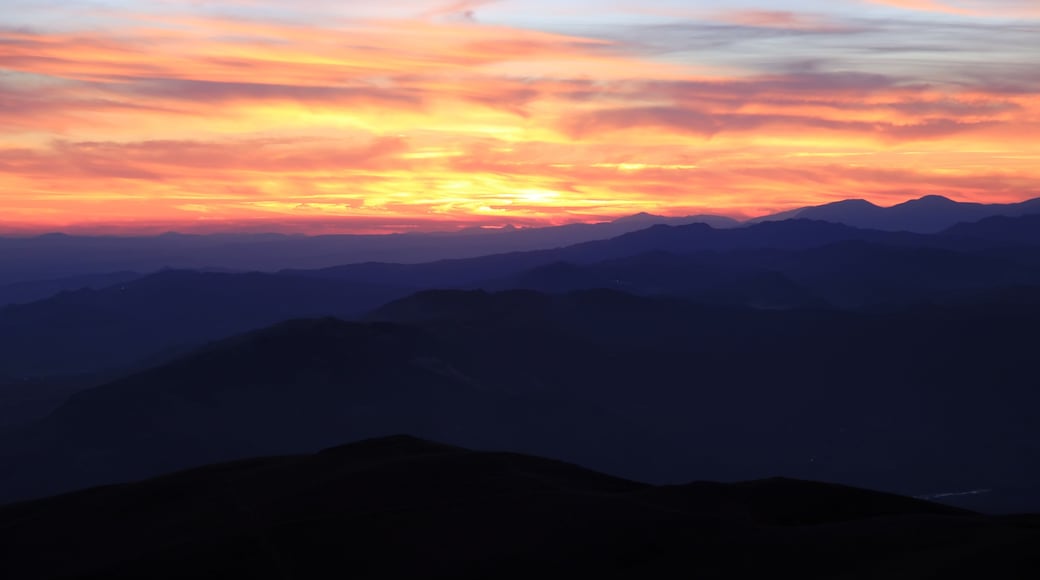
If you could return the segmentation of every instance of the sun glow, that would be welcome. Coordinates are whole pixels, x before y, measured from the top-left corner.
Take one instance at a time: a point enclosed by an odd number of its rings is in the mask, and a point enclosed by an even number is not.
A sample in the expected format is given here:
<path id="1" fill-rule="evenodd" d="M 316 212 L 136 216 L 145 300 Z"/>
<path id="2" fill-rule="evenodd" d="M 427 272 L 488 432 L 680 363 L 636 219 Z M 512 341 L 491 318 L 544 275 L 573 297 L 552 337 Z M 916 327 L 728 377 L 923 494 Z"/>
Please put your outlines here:
<path id="1" fill-rule="evenodd" d="M 870 24 L 851 13 L 716 12 L 649 24 L 618 18 L 568 32 L 540 30 L 502 16 L 489 23 L 449 10 L 362 17 L 319 17 L 325 8 L 301 8 L 300 22 L 264 17 L 262 1 L 216 16 L 188 2 L 172 1 L 159 13 L 120 7 L 51 29 L 0 28 L 0 226 L 44 230 L 87 224 L 195 229 L 237 221 L 268 223 L 350 216 L 351 229 L 367 219 L 423 224 L 531 224 L 600 219 L 643 211 L 676 215 L 709 212 L 746 216 L 845 197 L 861 197 L 883 203 L 931 193 L 984 202 L 1010 202 L 1040 195 L 1040 79 L 1024 54 L 1005 47 L 1037 21 L 1009 24 L 990 15 L 942 13 L 958 27 L 906 17 L 945 3 L 878 3 L 871 10 L 894 11 L 890 21 Z M 928 31 L 962 32 L 980 62 L 944 61 L 907 39 L 906 29 Z M 828 61 L 807 66 L 784 30 L 797 30 L 799 42 L 830 49 Z M 865 57 L 857 42 L 893 42 L 905 59 Z M 745 52 L 684 45 L 692 38 L 740 47 Z M 783 57 L 757 44 L 765 34 L 773 35 Z M 711 40 L 722 24 L 731 36 Z"/>

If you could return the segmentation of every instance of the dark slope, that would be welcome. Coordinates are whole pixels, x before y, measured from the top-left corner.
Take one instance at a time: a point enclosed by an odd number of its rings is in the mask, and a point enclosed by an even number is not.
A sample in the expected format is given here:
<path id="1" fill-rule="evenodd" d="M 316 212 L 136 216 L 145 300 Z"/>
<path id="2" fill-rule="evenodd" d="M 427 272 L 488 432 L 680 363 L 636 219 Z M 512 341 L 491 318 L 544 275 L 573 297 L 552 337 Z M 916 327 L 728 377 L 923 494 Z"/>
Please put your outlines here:
<path id="1" fill-rule="evenodd" d="M 907 247 L 850 241 L 807 250 L 772 256 L 759 263 L 760 267 L 774 268 L 808 291 L 835 306 L 854 308 L 882 305 L 898 305 L 941 301 L 947 298 L 1013 286 L 1040 283 L 1040 268 L 1008 259 L 930 247 Z M 760 258 L 745 254 L 749 268 Z"/>
<path id="2" fill-rule="evenodd" d="M 955 299 L 966 294 L 1040 284 L 1040 252 L 1036 247 L 1008 245 L 975 237 L 956 235 L 930 236 L 861 230 L 837 224 L 797 220 L 719 231 L 702 224 L 675 227 L 659 226 L 612 239 L 551 250 L 420 264 L 360 264 L 327 270 L 287 274 L 227 274 L 168 271 L 104 289 L 67 292 L 39 302 L 0 309 L 0 372 L 17 378 L 113 370 L 145 362 L 156 363 L 204 342 L 295 317 L 326 316 L 350 317 L 406 294 L 405 289 L 442 288 L 531 289 L 553 293 L 607 287 L 637 294 L 679 296 L 706 303 L 764 308 L 869 307 Z"/>
<path id="3" fill-rule="evenodd" d="M 1026 215 L 1019 217 L 993 217 L 972 223 L 964 223 L 958 224 L 944 231 L 943 235 L 982 240 L 1009 245 L 1040 246 L 1040 215 Z"/>
<path id="4" fill-rule="evenodd" d="M 370 318 L 422 325 L 449 338 L 464 332 L 481 337 L 471 349 L 477 362 L 497 351 L 513 352 L 527 364 L 552 355 L 531 347 L 539 335 L 567 334 L 575 345 L 597 345 L 601 354 L 559 366 L 544 382 L 621 412 L 630 421 L 650 427 L 657 438 L 640 459 L 611 469 L 637 478 L 674 481 L 702 473 L 711 478 L 734 479 L 777 474 L 850 483 L 917 494 L 989 489 L 995 506 L 1001 489 L 1040 484 L 1040 464 L 1034 450 L 1040 442 L 1034 360 L 1035 328 L 1040 322 L 1038 302 L 966 301 L 954 307 L 922 306 L 872 314 L 816 310 L 770 311 L 700 306 L 677 300 L 648 300 L 613 292 L 601 291 L 551 297 L 531 293 L 425 292 L 381 308 Z M 1040 509 L 1040 497 L 1034 496 L 1027 509 Z"/>
<path id="5" fill-rule="evenodd" d="M 51 279 L 25 281 L 0 286 L 0 307 L 6 306 L 10 304 L 21 304 L 33 302 L 45 299 L 64 291 L 80 290 L 84 288 L 101 289 L 117 284 L 125 283 L 142 277 L 143 274 L 132 272 L 113 272 L 100 274 Z"/>
<path id="6" fill-rule="evenodd" d="M 1040 282 L 1040 251 L 1028 245 L 1011 245 L 956 229 L 937 236 L 861 229 L 824 221 L 789 220 L 762 223 L 743 228 L 717 230 L 701 223 L 675 227 L 658 226 L 610 239 L 550 250 L 486 256 L 479 258 L 416 264 L 365 263 L 296 273 L 302 275 L 421 288 L 501 289 L 522 288 L 551 292 L 596 288 L 611 288 L 649 295 L 680 295 L 708 301 L 772 307 L 812 306 L 828 302 L 848 308 L 887 302 L 906 303 L 938 296 L 1015 285 L 1031 285 Z"/>
<path id="7" fill-rule="evenodd" d="M 844 487 L 789 480 L 767 480 L 734 485 L 699 483 L 680 487 L 656 488 L 595 473 L 575 466 L 524 455 L 475 452 L 400 436 L 351 444 L 312 455 L 263 458 L 206 467 L 133 484 L 108 487 L 0 508 L 0 574 L 13 580 L 42 580 L 54 578 L 417 578 L 644 577 L 663 574 L 700 577 L 899 578 L 1031 578 L 1040 570 L 1034 546 L 1040 541 L 1040 525 L 1035 518 L 993 519 L 911 499 Z"/>
<path id="8" fill-rule="evenodd" d="M 741 233 L 744 229 L 715 229 L 703 222 L 677 226 L 659 225 L 610 238 L 549 249 L 495 254 L 463 259 L 453 259 L 414 264 L 371 262 L 345 265 L 315 270 L 285 270 L 287 274 L 384 284 L 403 287 L 441 288 L 450 287 L 463 287 L 559 261 L 586 263 L 627 256 L 649 251 L 689 251 L 725 246 L 747 244 L 757 247 L 761 243 L 769 243 L 766 236 L 759 241 L 757 236 L 749 237 Z M 815 234 L 830 239 L 836 236 L 840 239 L 858 238 L 857 233 L 843 233 Z M 814 237 L 814 234 L 792 234 L 792 236 Z"/>
<path id="9" fill-rule="evenodd" d="M 0 309 L 0 373 L 21 376 L 92 372 L 125 367 L 195 347 L 206 342 L 292 318 L 333 315 L 352 317 L 406 292 L 365 284 L 266 274 L 233 274 L 167 271 L 100 290 L 86 289 L 63 293 L 43 301 Z"/>
<path id="10" fill-rule="evenodd" d="M 679 254 L 710 251 L 721 252 L 743 249 L 757 249 L 800 250 L 849 240 L 908 245 L 927 245 L 941 242 L 933 238 L 914 234 L 864 230 L 820 221 L 790 220 L 783 222 L 768 222 L 744 228 L 718 229 L 699 223 L 680 226 L 659 225 L 613 238 L 549 250 L 494 255 L 462 260 L 447 260 L 416 265 L 375 263 L 355 264 L 313 271 L 290 271 L 295 274 L 414 287 L 462 287 L 516 274 L 525 270 L 557 262 L 587 264 L 652 252 Z"/>
<path id="11" fill-rule="evenodd" d="M 937 233 L 963 222 L 974 222 L 995 216 L 1019 216 L 1031 214 L 1040 214 L 1040 198 L 1012 204 L 987 204 L 956 202 L 941 196 L 930 195 L 888 207 L 881 207 L 864 200 L 847 200 L 789 211 L 751 220 L 755 223 L 793 219 L 818 220 L 848 225 L 854 227 L 887 231 L 902 231 L 922 233 Z"/>
<path id="12" fill-rule="evenodd" d="M 909 247 L 854 241 L 846 241 L 803 250 L 772 250 L 768 249 L 674 254 L 655 252 L 589 264 L 559 262 L 535 268 L 516 275 L 479 284 L 487 290 L 528 289 L 553 293 L 598 288 L 610 288 L 643 295 L 683 296 L 702 302 L 772 308 L 822 307 L 827 305 L 852 308 L 940 301 L 948 297 L 1021 285 L 1040 284 L 1040 268 L 1008 259 L 927 247 Z"/>
<path id="13" fill-rule="evenodd" d="M 74 393 L 109 382 L 119 375 L 102 374 L 100 375 L 79 375 L 56 377 L 46 379 L 32 378 L 13 378 L 0 376 L 0 433 L 19 425 L 29 424 L 43 418 L 68 399 Z"/>
<path id="14" fill-rule="evenodd" d="M 175 468 L 248 455 L 308 451 L 353 438 L 404 431 L 461 444 L 536 453 L 643 480 L 746 479 L 775 475 L 840 482 L 919 495 L 976 490 L 1033 489 L 1040 481 L 1037 421 L 1040 398 L 1035 381 L 1035 330 L 1040 324 L 1037 302 L 971 302 L 948 307 L 923 307 L 870 314 L 820 310 L 780 311 L 708 306 L 601 290 L 556 296 L 527 292 L 426 292 L 381 308 L 364 324 L 329 320 L 288 324 L 228 341 L 181 360 L 78 395 L 45 420 L 0 438 L 0 497 L 13 498 L 148 475 Z M 1009 509 L 1040 509 L 1036 495 Z"/>
<path id="15" fill-rule="evenodd" d="M 286 268 L 321 268 L 345 263 L 371 261 L 422 262 L 448 258 L 467 258 L 485 254 L 544 249 L 609 238 L 660 223 L 674 225 L 703 222 L 719 227 L 732 227 L 739 224 L 728 217 L 707 215 L 672 217 L 639 214 L 609 222 L 590 224 L 582 223 L 536 228 L 469 229 L 451 232 L 362 235 L 301 235 L 226 233 L 203 235 L 169 233 L 156 236 L 81 236 L 53 234 L 27 238 L 0 237 L 0 285 L 12 283 L 127 270 L 150 272 L 165 268 L 243 271 L 275 271 Z"/>
<path id="16" fill-rule="evenodd" d="M 0 499 L 37 496 L 94 484 L 115 482 L 205 463 L 253 455 L 313 450 L 339 441 L 405 431 L 452 441 L 476 442 L 522 449 L 553 449 L 566 456 L 577 444 L 587 455 L 594 437 L 603 442 L 632 435 L 629 429 L 605 420 L 594 405 L 575 406 L 562 397 L 548 398 L 537 392 L 514 392 L 513 387 L 529 375 L 494 369 L 494 375 L 472 376 L 452 365 L 449 347 L 420 329 L 380 323 L 364 324 L 322 319 L 293 321 L 224 341 L 172 363 L 76 394 L 46 419 L 0 438 Z"/>

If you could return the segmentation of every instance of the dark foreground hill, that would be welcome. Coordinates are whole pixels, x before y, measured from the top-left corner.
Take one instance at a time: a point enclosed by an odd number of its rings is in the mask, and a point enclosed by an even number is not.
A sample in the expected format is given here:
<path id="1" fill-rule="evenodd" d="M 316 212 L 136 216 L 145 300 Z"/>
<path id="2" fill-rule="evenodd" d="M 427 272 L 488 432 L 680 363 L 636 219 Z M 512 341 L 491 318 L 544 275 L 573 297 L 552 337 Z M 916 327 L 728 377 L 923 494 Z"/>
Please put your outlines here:
<path id="1" fill-rule="evenodd" d="M 603 475 L 572 465 L 525 455 L 479 452 L 398 436 L 332 448 L 317 454 L 263 458 L 209 466 L 138 483 L 105 487 L 39 501 L 0 507 L 0 576 L 10 580 L 81 579 L 284 578 L 624 578 L 671 577 L 726 578 L 1034 578 L 1040 571 L 1040 519 L 1033 517 L 988 517 L 903 497 L 826 484 L 777 479 L 735 484 L 698 483 L 671 487 L 655 487 Z"/>
<path id="2" fill-rule="evenodd" d="M 406 432 L 455 444 L 532 453 L 579 463 L 595 469 L 643 481 L 744 480 L 776 475 L 830 481 L 921 496 L 988 491 L 970 496 L 978 510 L 1009 512 L 1040 510 L 1039 394 L 1035 379 L 1035 333 L 1040 324 L 1040 301 L 1014 300 L 916 308 L 873 314 L 823 310 L 772 311 L 700 305 L 599 290 L 558 296 L 516 291 L 493 294 L 481 292 L 426 292 L 387 306 L 361 324 L 329 319 L 291 322 L 219 343 L 177 361 L 77 394 L 47 418 L 0 436 L 0 499 L 19 499 L 150 476 L 175 469 L 257 455 L 309 452 L 343 441 Z"/>

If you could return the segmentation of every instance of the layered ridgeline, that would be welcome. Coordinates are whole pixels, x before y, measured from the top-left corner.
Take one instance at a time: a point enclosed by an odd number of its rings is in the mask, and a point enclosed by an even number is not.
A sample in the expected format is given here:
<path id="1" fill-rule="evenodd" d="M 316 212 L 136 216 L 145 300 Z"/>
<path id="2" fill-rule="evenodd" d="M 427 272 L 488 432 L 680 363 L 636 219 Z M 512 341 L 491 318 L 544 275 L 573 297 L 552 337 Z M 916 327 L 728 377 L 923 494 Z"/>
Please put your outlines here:
<path id="1" fill-rule="evenodd" d="M 930 195 L 885 208 L 861 199 L 844 200 L 823 205 L 807 207 L 753 219 L 750 223 L 791 219 L 803 219 L 827 221 L 863 228 L 890 231 L 905 231 L 921 233 L 931 233 L 940 232 L 959 223 L 974 222 L 996 216 L 1016 217 L 1040 213 L 1040 198 L 1009 204 L 989 204 L 957 202 L 939 195 Z"/>
<path id="2" fill-rule="evenodd" d="M 171 233 L 155 236 L 89 236 L 54 234 L 32 237 L 0 237 L 0 304 L 45 297 L 48 288 L 74 290 L 92 283 L 91 277 L 118 271 L 150 272 L 165 268 L 225 271 L 275 271 L 285 268 L 317 268 L 362 261 L 422 262 L 441 259 L 473 257 L 486 254 L 551 248 L 613 237 L 657 224 L 678 225 L 704 223 L 721 228 L 738 226 L 737 220 L 720 216 L 704 215 L 677 217 L 638 214 L 609 222 L 589 224 L 581 223 L 548 227 L 484 229 L 472 228 L 448 232 L 365 235 L 319 235 L 228 233 L 201 235 Z"/>
<path id="3" fill-rule="evenodd" d="M 775 310 L 713 306 L 599 290 L 554 296 L 532 292 L 437 291 L 419 294 L 378 309 L 361 322 L 324 319 L 286 323 L 215 344 L 173 362 L 79 393 L 46 418 L 0 437 L 0 498 L 14 499 L 139 478 L 200 464 L 256 455 L 306 452 L 354 439 L 404 432 L 470 446 L 529 452 L 572 461 L 622 476 L 654 482 L 752 479 L 777 475 L 837 482 L 922 496 L 974 493 L 950 498 L 991 511 L 1040 510 L 1037 415 L 1040 394 L 1035 387 L 1035 330 L 1040 322 L 1040 301 L 1027 291 L 948 306 L 925 306 L 878 313 L 825 310 Z"/>
<path id="4" fill-rule="evenodd" d="M 848 200 L 761 217 L 742 224 L 731 218 L 712 215 L 666 217 L 642 213 L 603 223 L 521 228 L 509 226 L 497 229 L 473 228 L 450 232 L 379 235 L 300 235 L 229 233 L 206 235 L 169 234 L 142 237 L 88 236 L 53 234 L 26 238 L 0 237 L 0 305 L 44 298 L 51 292 L 91 286 L 101 277 L 128 271 L 150 272 L 165 268 L 229 271 L 275 271 L 286 268 L 320 268 L 350 263 L 374 261 L 412 263 L 511 252 L 547 249 L 610 238 L 658 224 L 677 226 L 701 222 L 719 229 L 770 221 L 801 219 L 823 221 L 867 229 L 935 234 L 962 222 L 973 222 L 995 216 L 1015 217 L 1040 213 L 1040 198 L 1016 204 L 959 203 L 939 196 L 929 196 L 889 207 L 881 207 L 863 200 Z"/>
<path id="5" fill-rule="evenodd" d="M 0 309 L 0 374 L 19 378 L 104 372 L 149 364 L 220 338 L 293 318 L 332 315 L 351 319 L 381 304 L 422 289 L 449 288 L 498 290 L 520 288 L 553 293 L 606 287 L 645 296 L 672 296 L 707 304 L 775 309 L 819 308 L 872 309 L 962 302 L 979 294 L 1040 285 L 1040 217 L 1030 216 L 960 225 L 942 234 L 926 235 L 865 230 L 825 222 L 797 220 L 765 223 L 744 228 L 716 229 L 706 225 L 658 226 L 614 238 L 555 249 L 416 264 L 364 263 L 326 269 L 288 271 L 277 274 L 167 271 L 101 288 L 65 292 L 45 300 Z"/>
<path id="6" fill-rule="evenodd" d="M 1040 522 L 1034 517 L 994 518 L 902 497 L 839 486 L 776 478 L 737 484 L 702 483 L 657 487 L 607 476 L 572 465 L 526 455 L 480 452 L 398 436 L 331 448 L 316 454 L 270 457 L 209 466 L 138 483 L 101 488 L 45 500 L 0 507 L 0 573 L 6 578 L 41 580 L 56 578 L 153 578 L 218 577 L 279 578 L 529 578 L 534 576 L 620 578 L 686 575 L 695 577 L 902 578 L 1033 578 L 1040 570 L 1035 548 L 1040 541 Z"/>

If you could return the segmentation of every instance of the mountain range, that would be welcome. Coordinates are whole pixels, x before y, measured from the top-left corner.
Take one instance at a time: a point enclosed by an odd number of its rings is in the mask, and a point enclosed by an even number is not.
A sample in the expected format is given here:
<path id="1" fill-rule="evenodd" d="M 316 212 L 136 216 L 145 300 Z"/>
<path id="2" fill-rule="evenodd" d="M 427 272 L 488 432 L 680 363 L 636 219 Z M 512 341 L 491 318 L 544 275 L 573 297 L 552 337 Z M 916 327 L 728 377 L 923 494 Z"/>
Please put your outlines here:
<path id="1" fill-rule="evenodd" d="M 532 292 L 434 291 L 417 294 L 375 310 L 362 323 L 323 319 L 290 322 L 222 341 L 175 360 L 75 394 L 46 417 L 0 434 L 0 502 L 131 480 L 206 463 L 263 455 L 306 452 L 346 441 L 404 432 L 461 445 L 529 452 L 574 462 L 622 476 L 661 484 L 694 479 L 739 480 L 778 475 L 843 483 L 914 495 L 990 491 L 963 499 L 972 507 L 992 511 L 1040 510 L 1040 472 L 1034 416 L 1040 402 L 1032 377 L 1036 352 L 1028 339 L 1040 322 L 1040 302 L 1011 304 L 1000 300 L 876 313 L 829 310 L 771 310 L 703 305 L 680 299 L 646 298 L 604 289 L 554 296 Z"/>
<path id="2" fill-rule="evenodd" d="M 601 223 L 580 223 L 536 228 L 466 229 L 454 232 L 412 233 L 377 235 L 328 235 L 236 234 L 190 235 L 174 233 L 142 237 L 47 235 L 23 238 L 0 238 L 0 299 L 20 300 L 45 297 L 30 294 L 33 285 L 73 290 L 90 284 L 89 277 L 129 271 L 152 272 L 163 269 L 185 269 L 215 271 L 273 271 L 289 268 L 322 268 L 346 263 L 376 260 L 411 263 L 450 258 L 474 257 L 488 254 L 551 248 L 613 237 L 657 224 L 676 225 L 706 223 L 721 228 L 737 226 L 738 221 L 721 216 L 701 215 L 682 217 L 663 217 L 644 213 Z"/>
<path id="3" fill-rule="evenodd" d="M 473 228 L 450 232 L 373 235 L 327 235 L 235 234 L 189 235 L 173 233 L 148 237 L 74 236 L 55 234 L 26 238 L 0 238 L 0 305 L 42 299 L 59 290 L 75 290 L 85 286 L 94 287 L 97 276 L 116 276 L 126 272 L 154 272 L 165 268 L 219 271 L 276 271 L 286 269 L 319 269 L 352 263 L 373 262 L 414 263 L 537 250 L 545 250 L 615 237 L 657 225 L 681 226 L 700 222 L 717 229 L 737 228 L 763 222 L 802 219 L 822 221 L 866 229 L 920 233 L 938 233 L 960 223 L 977 221 L 994 216 L 1017 217 L 1040 213 L 1040 198 L 1016 204 L 984 204 L 955 202 L 939 196 L 930 196 L 885 208 L 863 200 L 849 200 L 761 217 L 742 223 L 729 217 L 710 215 L 671 217 L 642 213 L 608 222 L 529 228 Z"/>
<path id="4" fill-rule="evenodd" d="M 1032 578 L 1040 567 L 1035 547 L 1040 541 L 1040 521 L 1035 517 L 992 517 L 904 497 L 827 484 L 778 478 L 729 484 L 697 482 L 673 486 L 653 486 L 597 473 L 571 464 L 521 454 L 477 451 L 396 435 L 332 448 L 314 454 L 265 457 L 202 467 L 140 482 L 99 488 L 39 501 L 0 506 L 0 576 L 25 580 L 61 578 L 358 578 L 529 578 L 533 576 L 619 578 L 689 575 L 693 577 L 904 578 Z"/>
<path id="5" fill-rule="evenodd" d="M 230 273 L 169 270 L 130 279 L 108 287 L 63 292 L 41 301 L 0 308 L 0 374 L 20 379 L 106 372 L 151 365 L 210 341 L 294 318 L 329 316 L 355 318 L 384 303 L 424 289 L 528 289 L 550 293 L 605 288 L 646 296 L 673 296 L 708 304 L 788 309 L 795 308 L 876 309 L 971 300 L 973 295 L 1040 284 L 1040 215 L 1017 218 L 992 218 L 930 235 L 860 229 L 828 222 L 792 220 L 719 230 L 703 224 L 657 226 L 608 239 L 559 248 L 417 264 L 362 263 L 317 270 L 288 270 L 278 273 Z"/>
<path id="6" fill-rule="evenodd" d="M 1009 204 L 989 204 L 957 202 L 942 196 L 931 195 L 887 207 L 883 207 L 862 199 L 849 199 L 817 206 L 806 207 L 753 219 L 750 223 L 791 219 L 806 219 L 833 222 L 860 228 L 890 231 L 904 231 L 920 233 L 937 233 L 960 223 L 973 222 L 996 216 L 1018 217 L 1040 213 L 1040 198 Z"/>
<path id="7" fill-rule="evenodd" d="M 668 485 L 700 478 L 734 482 L 780 475 L 928 497 L 988 513 L 1040 510 L 1040 483 L 1033 337 L 1040 322 L 1040 215 L 986 217 L 931 233 L 877 230 L 802 218 L 722 228 L 702 223 L 657 225 L 572 245 L 421 263 L 367 262 L 273 272 L 192 270 L 126 271 L 7 286 L 24 297 L 80 283 L 43 299 L 0 307 L 0 502 L 152 477 L 169 471 L 257 456 L 308 453 L 347 441 L 405 433 L 463 446 L 511 450 L 564 460 L 630 479 Z M 476 246 L 498 234 L 467 232 Z M 185 248 L 205 240 L 166 236 Z"/>

